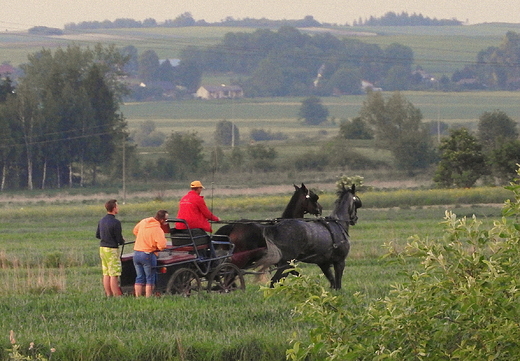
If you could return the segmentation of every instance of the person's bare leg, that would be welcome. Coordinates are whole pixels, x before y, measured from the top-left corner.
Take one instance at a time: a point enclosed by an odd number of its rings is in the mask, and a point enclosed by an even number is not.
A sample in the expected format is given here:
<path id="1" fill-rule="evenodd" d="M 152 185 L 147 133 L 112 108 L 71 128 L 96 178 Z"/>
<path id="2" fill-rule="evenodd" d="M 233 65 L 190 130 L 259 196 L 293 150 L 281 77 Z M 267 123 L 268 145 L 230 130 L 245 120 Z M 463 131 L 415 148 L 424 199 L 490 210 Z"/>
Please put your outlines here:
<path id="1" fill-rule="evenodd" d="M 151 297 L 153 295 L 153 291 L 154 287 L 155 286 L 147 284 L 146 287 L 145 291 L 146 293 L 146 297 Z"/>
<path id="2" fill-rule="evenodd" d="M 119 286 L 119 280 L 118 276 L 112 276 L 114 277 L 110 277 L 110 285 L 111 291 L 113 296 L 121 296 L 122 294 L 122 292 Z"/>
<path id="3" fill-rule="evenodd" d="M 143 285 L 139 284 L 135 284 L 134 286 L 135 296 L 138 297 L 142 296 L 143 290 Z"/>
<path id="4" fill-rule="evenodd" d="M 111 277 L 107 275 L 103 275 L 103 284 L 106 296 L 108 297 L 113 296 L 112 290 L 111 287 Z"/>

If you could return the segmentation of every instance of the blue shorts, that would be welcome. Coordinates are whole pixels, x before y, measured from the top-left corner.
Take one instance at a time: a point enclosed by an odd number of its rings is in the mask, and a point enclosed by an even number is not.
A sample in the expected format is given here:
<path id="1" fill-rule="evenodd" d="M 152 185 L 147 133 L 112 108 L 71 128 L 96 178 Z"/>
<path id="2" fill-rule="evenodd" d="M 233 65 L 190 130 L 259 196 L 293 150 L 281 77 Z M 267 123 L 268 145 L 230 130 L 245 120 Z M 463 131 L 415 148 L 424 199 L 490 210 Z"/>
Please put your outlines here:
<path id="1" fill-rule="evenodd" d="M 139 285 L 143 285 L 147 284 L 150 285 L 154 285 L 156 280 L 156 271 L 154 267 L 158 266 L 157 265 L 157 256 L 153 253 L 147 253 L 140 251 L 134 251 L 133 261 L 136 272 L 136 279 L 135 283 Z"/>

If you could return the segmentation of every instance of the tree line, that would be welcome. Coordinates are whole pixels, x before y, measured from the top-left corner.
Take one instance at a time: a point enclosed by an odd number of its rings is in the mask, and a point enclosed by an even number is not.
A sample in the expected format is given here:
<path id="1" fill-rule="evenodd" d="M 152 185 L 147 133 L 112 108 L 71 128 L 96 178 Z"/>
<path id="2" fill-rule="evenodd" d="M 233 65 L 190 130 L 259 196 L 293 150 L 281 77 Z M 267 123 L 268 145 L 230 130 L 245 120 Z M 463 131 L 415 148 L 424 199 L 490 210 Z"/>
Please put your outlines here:
<path id="1" fill-rule="evenodd" d="M 98 45 L 91 49 L 82 49 L 78 46 L 72 46 L 52 52 L 45 49 L 30 55 L 26 64 L 22 65 L 23 74 L 15 88 L 9 78 L 2 79 L 0 87 L 0 124 L 2 143 L 0 150 L 0 189 L 17 188 L 58 188 L 75 184 L 84 185 L 87 178 L 95 185 L 99 172 L 109 175 L 118 168 L 115 155 L 127 140 L 126 122 L 119 110 L 120 99 L 126 92 L 126 86 L 118 79 L 126 59 L 113 46 L 105 47 Z"/>
<path id="2" fill-rule="evenodd" d="M 365 170 L 386 168 L 402 170 L 412 176 L 418 173 L 432 172 L 435 185 L 442 188 L 463 187 L 473 187 L 478 180 L 487 185 L 506 184 L 515 177 L 520 151 L 520 141 L 518 137 L 517 123 L 503 111 L 497 110 L 485 112 L 479 117 L 478 130 L 474 133 L 464 127 L 448 128 L 446 124 L 424 123 L 421 111 L 397 91 L 385 98 L 381 92 L 369 92 L 358 115 L 352 119 L 340 121 L 338 136 L 320 144 L 320 148 L 280 160 L 276 149 L 265 142 L 244 144 L 241 140 L 240 131 L 231 121 L 222 120 L 217 123 L 214 136 L 217 146 L 206 154 L 202 145 L 204 140 L 195 133 L 187 134 L 173 132 L 164 143 L 167 155 L 144 167 L 148 170 L 146 177 L 152 179 L 180 179 L 190 172 L 266 172 L 283 170 L 308 171 L 323 171 L 333 169 Z M 311 97 L 303 100 L 297 117 L 304 123 L 317 125 L 329 120 L 328 112 L 319 98 Z M 374 148 L 391 152 L 393 163 L 378 161 L 369 158 L 353 145 L 354 139 L 368 141 Z M 269 134 L 263 131 L 265 138 L 259 140 L 283 139 L 280 134 Z M 441 129 L 445 132 L 439 144 L 435 143 L 433 137 Z M 250 139 L 263 132 L 259 128 L 251 132 Z"/>
<path id="3" fill-rule="evenodd" d="M 372 16 L 364 20 L 360 18 L 358 21 L 354 21 L 353 25 L 356 26 L 459 26 L 463 24 L 462 22 L 456 19 L 441 19 L 425 17 L 421 14 L 414 13 L 411 15 L 404 11 L 399 14 L 394 12 L 388 12 L 379 18 Z"/>
<path id="4" fill-rule="evenodd" d="M 207 154 L 203 146 L 204 141 L 195 133 L 174 132 L 168 136 L 155 132 L 153 124 L 144 125 L 141 134 L 129 134 L 124 117 L 119 110 L 120 101 L 129 91 L 122 77 L 132 57 L 113 46 L 104 47 L 98 44 L 93 49 L 72 46 L 52 52 L 45 49 L 30 55 L 27 63 L 22 66 L 24 74 L 15 86 L 8 77 L 0 80 L 0 117 L 2 141 L 0 148 L 0 190 L 8 189 L 59 188 L 65 186 L 82 186 L 119 179 L 123 173 L 122 164 L 126 163 L 125 173 L 130 177 L 152 179 L 182 179 L 189 174 L 211 171 L 226 172 L 231 171 L 262 172 L 280 169 L 308 170 L 343 169 L 363 169 L 383 167 L 395 167 L 412 174 L 438 164 L 435 180 L 439 186 L 472 186 L 477 180 L 506 182 L 511 177 L 520 154 L 516 124 L 508 115 L 498 110 L 481 115 L 478 134 L 456 129 L 441 141 L 440 147 L 435 147 L 431 137 L 431 125 L 422 123 L 422 112 L 397 92 L 385 99 L 382 92 L 370 91 L 357 118 L 343 121 L 340 127 L 340 136 L 323 144 L 320 149 L 280 162 L 276 149 L 263 143 L 241 146 L 239 129 L 225 119 L 217 123 L 215 133 L 216 147 Z M 319 124 L 328 120 L 328 113 L 317 96 L 303 99 L 301 110 L 294 116 L 307 124 Z M 371 160 L 354 149 L 348 141 L 352 139 L 371 139 L 376 148 L 390 150 L 395 162 L 391 165 Z M 136 143 L 152 145 L 163 144 L 167 155 L 141 165 L 135 151 Z M 285 135 L 255 129 L 250 139 L 286 139 Z M 277 36 L 293 36 L 306 44 L 313 39 L 291 29 L 281 30 Z"/>
<path id="5" fill-rule="evenodd" d="M 458 187 L 463 188 L 472 187 L 480 180 L 487 185 L 507 184 L 515 178 L 520 154 L 520 143 L 517 122 L 504 112 L 499 110 L 484 112 L 479 119 L 476 133 L 471 132 L 467 127 L 454 127 L 448 130 L 449 134 L 443 137 L 436 147 L 433 142 L 431 127 L 422 121 L 421 111 L 397 92 L 385 99 L 380 92 L 369 93 L 357 118 L 343 122 L 340 126 L 340 136 L 346 139 L 373 139 L 375 148 L 388 150 L 392 153 L 396 168 L 404 170 L 411 174 L 418 170 L 430 168 L 433 164 L 434 172 L 433 182 L 439 187 L 444 188 Z"/>
<path id="6" fill-rule="evenodd" d="M 191 97 L 201 84 L 203 74 L 232 73 L 231 83 L 242 87 L 246 97 L 295 96 L 324 96 L 350 94 L 362 94 L 366 87 L 391 91 L 436 89 L 446 91 L 458 91 L 466 89 L 509 90 L 520 89 L 520 35 L 514 31 L 507 32 L 500 44 L 479 51 L 474 62 L 454 72 L 451 76 L 443 75 L 439 80 L 428 74 L 427 70 L 414 65 L 414 49 L 396 42 L 383 48 L 375 44 L 368 44 L 356 39 L 345 39 L 341 40 L 329 33 L 311 35 L 303 33 L 294 27 L 284 26 L 275 31 L 268 29 L 258 29 L 251 33 L 228 32 L 219 44 L 207 47 L 189 46 L 182 50 L 177 64 L 173 64 L 167 59 L 160 60 L 153 48 L 139 53 L 135 46 L 129 45 L 121 50 L 123 56 L 129 58 L 123 70 L 131 77 L 145 83 L 145 87 L 134 84 L 131 100 L 139 101 Z"/>
<path id="7" fill-rule="evenodd" d="M 395 88 L 410 78 L 414 56 L 412 49 L 401 44 L 394 43 L 383 49 L 375 44 L 368 44 L 356 39 L 347 39 L 341 40 L 329 33 L 312 35 L 305 34 L 293 27 L 282 27 L 275 31 L 264 29 L 259 29 L 251 33 L 227 33 L 219 44 L 203 48 L 191 46 L 184 49 L 180 57 L 183 62 L 196 64 L 203 72 L 231 72 L 245 77 L 235 83 L 244 87 L 244 92 L 248 97 L 263 96 L 318 95 L 330 95 L 334 93 L 349 94 L 361 94 L 361 80 L 383 84 L 389 89 Z"/>
<path id="8" fill-rule="evenodd" d="M 291 19 L 277 20 L 270 20 L 265 18 L 259 19 L 252 18 L 236 19 L 230 16 L 218 22 L 208 22 L 203 19 L 195 20 L 190 12 L 185 12 L 173 19 L 168 19 L 163 22 L 158 22 L 152 18 L 148 18 L 142 21 L 129 18 L 119 18 L 112 21 L 108 20 L 100 21 L 85 21 L 77 23 L 67 23 L 64 27 L 65 30 L 83 30 L 102 29 L 125 28 L 180 27 L 202 26 L 249 27 L 264 27 L 275 28 L 283 26 L 290 26 L 303 28 L 308 27 L 320 27 L 331 24 L 325 23 L 321 23 L 314 19 L 314 17 L 309 15 L 301 19 L 289 20 Z"/>
<path id="9" fill-rule="evenodd" d="M 273 20 L 264 18 L 258 19 L 248 17 L 241 19 L 236 19 L 230 16 L 218 22 L 208 22 L 203 19 L 195 20 L 190 12 L 185 12 L 172 19 L 168 19 L 163 22 L 158 22 L 152 18 L 148 18 L 142 21 L 129 18 L 118 18 L 113 21 L 108 20 L 100 21 L 85 21 L 77 23 L 68 23 L 63 27 L 66 30 L 104 29 L 123 28 L 176 27 L 209 26 L 278 28 L 284 26 L 288 26 L 301 28 L 331 26 L 332 24 L 317 21 L 312 15 L 308 15 L 301 19 L 293 19 Z M 365 20 L 360 19 L 353 22 L 353 26 L 455 26 L 462 25 L 462 22 L 455 19 L 440 19 L 432 18 L 418 14 L 409 15 L 406 11 L 399 14 L 393 12 L 389 12 L 379 18 L 372 16 Z M 348 22 L 344 22 L 343 26 L 349 26 Z"/>

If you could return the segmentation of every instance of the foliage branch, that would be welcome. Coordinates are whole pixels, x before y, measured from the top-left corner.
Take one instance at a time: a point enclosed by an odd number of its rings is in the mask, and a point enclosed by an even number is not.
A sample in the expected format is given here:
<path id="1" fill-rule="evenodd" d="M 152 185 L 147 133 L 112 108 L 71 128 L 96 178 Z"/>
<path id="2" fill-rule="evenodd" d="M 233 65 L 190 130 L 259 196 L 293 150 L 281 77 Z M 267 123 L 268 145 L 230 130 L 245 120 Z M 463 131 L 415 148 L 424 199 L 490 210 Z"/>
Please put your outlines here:
<path id="1" fill-rule="evenodd" d="M 298 320 L 313 325 L 312 329 L 307 335 L 293 334 L 290 339 L 291 346 L 287 351 L 287 360 L 449 360 L 453 359 L 476 360 L 517 360 L 520 356 L 518 320 L 520 316 L 520 249 L 519 245 L 520 183 L 518 179 L 505 188 L 513 192 L 514 198 L 504 203 L 503 218 L 487 228 L 476 217 L 460 219 L 447 210 L 443 223 L 445 231 L 442 239 L 431 239 L 412 236 L 403 252 L 397 252 L 393 244 L 387 244 L 389 251 L 386 256 L 394 266 L 402 265 L 409 268 L 406 281 L 397 285 L 382 299 L 368 300 L 366 295 L 357 293 L 349 297 L 331 293 L 306 276 L 287 279 L 272 289 L 263 289 L 267 297 L 281 296 L 294 304 L 294 314 Z"/>

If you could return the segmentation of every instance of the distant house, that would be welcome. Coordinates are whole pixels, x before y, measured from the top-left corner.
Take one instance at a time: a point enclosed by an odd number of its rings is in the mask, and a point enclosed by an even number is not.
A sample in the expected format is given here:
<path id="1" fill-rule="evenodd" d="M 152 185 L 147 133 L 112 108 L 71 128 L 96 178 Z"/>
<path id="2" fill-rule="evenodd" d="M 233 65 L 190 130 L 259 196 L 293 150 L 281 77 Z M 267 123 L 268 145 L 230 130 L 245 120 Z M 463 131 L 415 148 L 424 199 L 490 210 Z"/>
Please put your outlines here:
<path id="1" fill-rule="evenodd" d="M 221 99 L 242 98 L 244 95 L 242 88 L 239 86 L 233 85 L 229 86 L 225 85 L 217 86 L 210 86 L 206 85 L 200 87 L 197 91 L 195 95 L 197 98 L 204 99 Z"/>
<path id="2" fill-rule="evenodd" d="M 370 82 L 363 80 L 361 82 L 361 87 L 362 91 L 367 92 L 368 88 L 369 89 L 373 91 L 382 91 L 382 88 L 376 87 Z"/>

